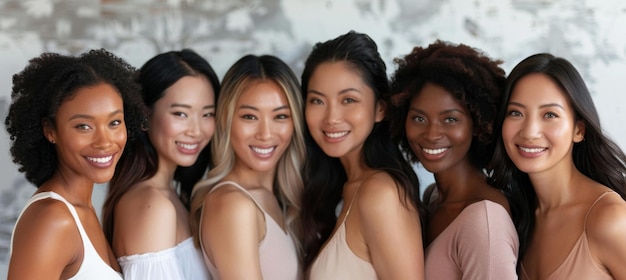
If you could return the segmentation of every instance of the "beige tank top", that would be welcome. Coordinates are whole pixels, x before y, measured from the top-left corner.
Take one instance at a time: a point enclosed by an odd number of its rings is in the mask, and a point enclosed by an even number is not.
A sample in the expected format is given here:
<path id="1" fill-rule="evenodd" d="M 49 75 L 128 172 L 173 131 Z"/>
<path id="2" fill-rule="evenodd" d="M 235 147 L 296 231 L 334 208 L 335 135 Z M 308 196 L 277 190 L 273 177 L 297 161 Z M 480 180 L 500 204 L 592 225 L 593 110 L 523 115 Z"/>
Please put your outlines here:
<path id="1" fill-rule="evenodd" d="M 264 239 L 259 244 L 259 257 L 261 270 L 263 279 L 282 280 L 290 280 L 301 279 L 301 271 L 296 248 L 291 236 L 283 230 L 271 216 L 267 214 L 255 198 L 244 188 L 235 182 L 231 181 L 225 181 L 216 185 L 211 192 L 225 185 L 232 185 L 248 196 L 263 213 L 266 226 L 266 231 Z M 208 258 L 202 245 L 202 250 L 205 262 L 214 280 L 220 280 L 217 269 L 214 265 Z"/>
<path id="2" fill-rule="evenodd" d="M 581 235 L 566 258 L 564 260 L 546 279 L 554 280 L 563 279 L 588 279 L 599 280 L 608 279 L 606 280 L 614 279 L 608 272 L 595 263 L 591 257 L 586 234 L 586 224 L 587 218 L 591 210 L 601 198 L 608 194 L 618 194 L 612 191 L 608 191 L 599 196 L 587 211 L 585 218 L 583 231 Z M 522 262 L 521 271 L 521 279 L 526 280 L 530 278 L 526 272 Z"/>
<path id="3" fill-rule="evenodd" d="M 351 208 L 358 193 L 358 190 L 352 199 L 342 222 L 334 234 L 327 242 L 316 258 L 311 267 L 309 273 L 309 280 L 345 279 L 373 280 L 378 279 L 377 275 L 372 264 L 356 256 L 349 247 L 346 241 L 345 221 L 350 213 Z"/>

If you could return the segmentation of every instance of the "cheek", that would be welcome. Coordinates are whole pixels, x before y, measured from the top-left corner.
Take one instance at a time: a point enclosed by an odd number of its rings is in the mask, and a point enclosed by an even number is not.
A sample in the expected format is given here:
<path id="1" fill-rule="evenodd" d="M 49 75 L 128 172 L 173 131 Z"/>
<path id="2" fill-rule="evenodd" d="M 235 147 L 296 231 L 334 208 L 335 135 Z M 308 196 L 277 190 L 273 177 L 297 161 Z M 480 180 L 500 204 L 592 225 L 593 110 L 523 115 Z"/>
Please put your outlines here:
<path id="1" fill-rule="evenodd" d="M 215 119 L 213 118 L 209 119 L 211 120 L 207 120 L 207 122 L 203 127 L 204 133 L 207 137 L 210 140 L 213 136 L 215 132 Z"/>
<path id="2" fill-rule="evenodd" d="M 310 127 L 314 127 L 319 120 L 320 115 L 321 117 L 322 111 L 318 108 L 314 108 L 317 106 L 306 106 L 305 111 L 305 120 L 308 126 Z"/>
<path id="3" fill-rule="evenodd" d="M 118 143 L 119 146 L 125 146 L 125 145 L 127 141 L 127 131 L 125 126 L 123 127 L 121 127 L 114 132 L 113 133 L 113 137 L 115 142 Z"/>

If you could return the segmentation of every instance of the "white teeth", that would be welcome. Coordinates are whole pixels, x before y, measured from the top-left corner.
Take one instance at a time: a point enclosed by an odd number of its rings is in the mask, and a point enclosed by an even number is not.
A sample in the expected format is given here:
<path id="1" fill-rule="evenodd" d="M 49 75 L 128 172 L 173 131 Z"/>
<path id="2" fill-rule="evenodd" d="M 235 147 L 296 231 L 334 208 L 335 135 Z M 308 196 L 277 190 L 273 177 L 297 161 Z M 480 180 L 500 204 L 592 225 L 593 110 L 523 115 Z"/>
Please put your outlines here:
<path id="1" fill-rule="evenodd" d="M 522 146 L 518 147 L 523 151 L 527 153 L 537 153 L 542 151 L 546 149 L 542 148 L 530 148 L 520 147 Z"/>
<path id="2" fill-rule="evenodd" d="M 276 147 L 265 148 L 251 147 L 254 152 L 261 154 L 268 154 L 272 152 L 275 148 Z"/>
<path id="3" fill-rule="evenodd" d="M 448 148 L 431 149 L 423 148 L 423 151 L 428 154 L 433 155 L 440 154 L 447 150 Z"/>
<path id="4" fill-rule="evenodd" d="M 93 162 L 100 163 L 106 163 L 111 161 L 113 157 L 114 156 L 109 156 L 107 157 L 98 158 L 94 157 L 85 157 L 89 160 Z"/>
<path id="5" fill-rule="evenodd" d="M 184 148 L 182 149 L 192 150 L 197 148 L 198 146 L 198 144 L 188 144 L 178 143 L 179 142 L 175 143 L 180 147 Z"/>
<path id="6" fill-rule="evenodd" d="M 328 132 L 325 132 L 325 135 L 330 138 L 339 138 L 344 136 L 348 134 L 348 131 L 343 131 L 345 132 L 336 132 L 332 133 Z"/>

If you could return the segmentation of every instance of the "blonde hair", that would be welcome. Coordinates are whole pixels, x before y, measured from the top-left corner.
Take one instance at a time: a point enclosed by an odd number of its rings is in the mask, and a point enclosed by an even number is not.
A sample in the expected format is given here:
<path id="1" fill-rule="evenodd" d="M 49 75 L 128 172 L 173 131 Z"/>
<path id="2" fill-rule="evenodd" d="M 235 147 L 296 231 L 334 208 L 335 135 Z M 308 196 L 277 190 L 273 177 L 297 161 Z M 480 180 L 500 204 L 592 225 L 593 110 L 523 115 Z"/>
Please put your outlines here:
<path id="1" fill-rule="evenodd" d="M 259 56 L 247 55 L 236 62 L 227 72 L 223 80 L 222 90 L 217 102 L 216 117 L 216 130 L 211 146 L 215 167 L 209 171 L 205 179 L 198 182 L 193 189 L 190 210 L 190 223 L 195 245 L 199 247 L 200 241 L 199 232 L 201 215 L 205 197 L 217 183 L 232 171 L 236 156 L 230 145 L 232 124 L 236 104 L 248 84 L 258 81 L 273 81 L 283 89 L 290 109 L 294 127 L 292 138 L 287 149 L 277 163 L 274 185 L 274 191 L 284 214 L 288 232 L 293 238 L 301 258 L 303 249 L 301 243 L 302 227 L 300 220 L 301 200 L 304 185 L 300 174 L 306 151 L 304 139 L 303 103 L 298 80 L 290 68 L 282 61 L 276 57 L 268 55 Z"/>

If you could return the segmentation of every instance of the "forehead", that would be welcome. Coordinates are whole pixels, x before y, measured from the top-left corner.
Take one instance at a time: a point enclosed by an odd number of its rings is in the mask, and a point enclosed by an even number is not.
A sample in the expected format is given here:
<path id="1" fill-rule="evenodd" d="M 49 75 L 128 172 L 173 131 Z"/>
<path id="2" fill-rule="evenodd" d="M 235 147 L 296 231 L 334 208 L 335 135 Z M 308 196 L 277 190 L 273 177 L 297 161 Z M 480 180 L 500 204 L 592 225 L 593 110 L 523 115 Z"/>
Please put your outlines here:
<path id="1" fill-rule="evenodd" d="M 519 79 L 512 90 L 510 100 L 516 102 L 524 101 L 526 103 L 556 103 L 554 102 L 569 104 L 569 98 L 560 85 L 555 82 L 552 78 L 547 75 L 540 73 L 532 73 Z"/>
<path id="2" fill-rule="evenodd" d="M 279 84 L 272 80 L 252 80 L 247 83 L 243 89 L 237 101 L 238 106 L 243 105 L 249 105 L 256 104 L 260 106 L 281 104 L 281 106 L 287 104 L 287 98 L 283 88 Z"/>
<path id="3" fill-rule="evenodd" d="M 360 71 L 346 61 L 341 61 L 337 62 L 325 62 L 318 65 L 312 74 L 309 81 L 308 90 L 314 90 L 325 94 L 336 93 L 344 89 L 348 88 L 367 89 L 371 90 L 364 80 Z"/>

